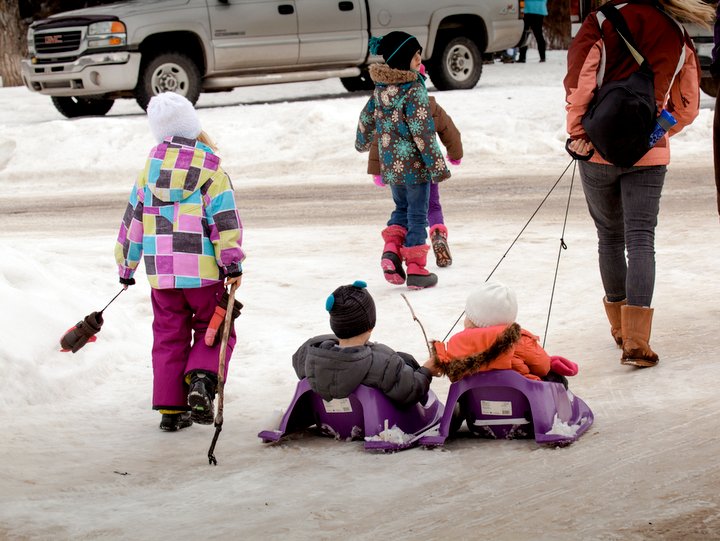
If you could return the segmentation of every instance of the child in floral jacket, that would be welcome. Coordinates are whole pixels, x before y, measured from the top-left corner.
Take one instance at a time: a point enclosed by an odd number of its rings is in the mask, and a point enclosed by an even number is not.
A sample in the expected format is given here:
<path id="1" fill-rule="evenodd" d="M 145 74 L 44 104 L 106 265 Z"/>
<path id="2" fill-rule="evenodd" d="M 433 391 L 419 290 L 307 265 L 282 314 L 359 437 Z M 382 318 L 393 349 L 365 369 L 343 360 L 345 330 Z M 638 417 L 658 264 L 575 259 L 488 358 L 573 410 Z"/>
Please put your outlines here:
<path id="1" fill-rule="evenodd" d="M 406 283 L 410 289 L 420 289 L 437 285 L 437 276 L 426 269 L 428 247 L 426 230 L 430 183 L 442 181 L 451 177 L 436 138 L 436 131 L 431 112 L 429 99 L 423 78 L 418 71 L 422 61 L 421 54 L 422 48 L 415 37 L 403 32 L 392 32 L 383 37 L 371 39 L 371 52 L 382 54 L 386 64 L 375 64 L 370 67 L 370 75 L 375 84 L 375 90 L 360 115 L 355 146 L 358 151 L 366 153 L 376 139 L 380 158 L 380 172 L 384 183 L 390 185 L 395 206 L 382 236 L 385 242 L 381 263 L 386 280 L 394 285 Z M 407 267 L 407 275 L 403 265 L 403 260 Z"/>
<path id="2" fill-rule="evenodd" d="M 212 143 L 201 129 L 198 117 L 191 103 L 180 95 L 168 92 L 151 98 L 147 112 L 151 130 L 159 144 L 152 149 L 142 172 L 132 190 L 121 226 L 115 250 L 121 283 L 126 287 L 135 283 L 133 275 L 143 254 L 147 276 L 150 283 L 153 312 L 153 407 L 162 414 L 160 429 L 174 431 L 191 425 L 193 421 L 203 424 L 213 423 L 213 401 L 217 379 L 219 345 L 209 346 L 203 340 L 210 321 L 227 285 L 241 282 L 243 254 L 241 247 L 242 229 L 230 180 L 221 167 Z M 232 330 L 227 345 L 226 368 L 235 343 L 235 334 Z"/>

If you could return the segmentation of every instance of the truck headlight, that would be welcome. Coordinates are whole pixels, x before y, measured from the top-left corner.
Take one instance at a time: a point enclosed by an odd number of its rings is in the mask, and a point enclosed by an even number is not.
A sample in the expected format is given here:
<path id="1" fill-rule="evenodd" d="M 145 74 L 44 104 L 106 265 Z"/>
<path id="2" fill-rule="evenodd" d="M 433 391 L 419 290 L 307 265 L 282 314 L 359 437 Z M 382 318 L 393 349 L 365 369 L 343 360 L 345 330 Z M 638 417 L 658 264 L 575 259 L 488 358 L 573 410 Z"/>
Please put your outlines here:
<path id="1" fill-rule="evenodd" d="M 88 48 L 101 48 L 121 46 L 126 45 L 127 41 L 126 27 L 121 21 L 104 21 L 89 25 L 87 37 L 88 43 Z"/>
<path id="2" fill-rule="evenodd" d="M 35 54 L 34 37 L 34 29 L 30 28 L 27 33 L 27 46 L 28 52 L 31 56 Z"/>

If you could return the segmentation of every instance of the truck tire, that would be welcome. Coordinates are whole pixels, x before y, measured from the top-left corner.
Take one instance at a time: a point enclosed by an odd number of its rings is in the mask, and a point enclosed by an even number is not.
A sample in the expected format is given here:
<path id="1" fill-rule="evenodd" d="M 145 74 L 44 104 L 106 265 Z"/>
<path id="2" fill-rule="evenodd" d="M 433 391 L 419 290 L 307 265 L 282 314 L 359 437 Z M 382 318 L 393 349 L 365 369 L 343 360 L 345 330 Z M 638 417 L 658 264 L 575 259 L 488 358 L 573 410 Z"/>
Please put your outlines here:
<path id="1" fill-rule="evenodd" d="M 351 92 L 364 91 L 373 90 L 375 86 L 367 71 L 363 71 L 360 76 L 354 77 L 346 77 L 340 79 L 342 84 L 345 89 Z"/>
<path id="2" fill-rule="evenodd" d="M 720 82 L 716 80 L 712 77 L 701 77 L 700 87 L 702 91 L 712 97 L 717 97 L 718 91 L 718 87 L 720 86 Z"/>
<path id="3" fill-rule="evenodd" d="M 193 60 L 184 54 L 175 52 L 159 54 L 143 61 L 140 69 L 140 73 L 135 91 L 135 99 L 142 109 L 146 109 L 151 98 L 156 95 L 168 91 L 177 93 L 187 98 L 191 103 L 195 104 L 199 96 L 201 87 L 201 78 L 199 69 Z"/>
<path id="4" fill-rule="evenodd" d="M 109 99 L 95 99 L 79 97 L 52 97 L 51 99 L 57 110 L 67 118 L 75 118 L 85 116 L 104 116 L 112 107 L 115 100 Z"/>
<path id="5" fill-rule="evenodd" d="M 429 75 L 436 89 L 441 90 L 470 89 L 476 85 L 481 76 L 483 62 L 481 53 L 475 42 L 465 37 L 459 36 L 442 43 L 437 51 L 433 56 Z"/>

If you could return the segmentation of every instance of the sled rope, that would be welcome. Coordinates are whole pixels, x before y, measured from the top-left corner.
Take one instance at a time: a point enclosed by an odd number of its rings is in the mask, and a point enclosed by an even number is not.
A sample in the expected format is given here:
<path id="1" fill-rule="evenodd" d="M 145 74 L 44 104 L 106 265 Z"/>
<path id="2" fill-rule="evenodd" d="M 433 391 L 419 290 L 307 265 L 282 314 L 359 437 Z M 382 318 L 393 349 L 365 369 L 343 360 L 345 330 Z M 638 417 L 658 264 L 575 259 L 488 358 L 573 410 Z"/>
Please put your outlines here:
<path id="1" fill-rule="evenodd" d="M 568 217 L 571 198 L 574 182 L 576 167 L 576 163 L 573 159 L 573 167 L 565 213 L 558 252 L 555 270 L 552 287 L 545 329 L 543 339 L 542 346 L 544 349 L 548 331 L 550 318 L 553 302 L 559 267 L 562 250 L 567 250 L 567 246 L 564 240 L 564 236 Z"/>
<path id="2" fill-rule="evenodd" d="M 568 164 L 552 186 L 520 231 L 513 241 L 486 278 L 485 283 L 489 280 L 526 229 L 562 179 L 570 167 L 577 160 L 573 159 Z M 465 313 L 464 309 L 455 321 L 443 340 L 443 342 L 446 342 L 450 334 L 457 325 Z M 573 167 L 573 179 L 575 170 Z M 563 246 L 565 242 L 561 239 Z M 565 219 L 567 220 L 567 210 Z"/>
<path id="3" fill-rule="evenodd" d="M 233 282 L 230 289 L 219 355 L 217 394 L 218 399 L 216 416 L 214 421 L 215 431 L 208 453 L 209 465 L 217 465 L 217 461 L 214 455 L 214 449 L 221 431 L 222 431 L 223 419 L 224 393 L 225 372 L 227 344 L 229 339 L 230 330 L 233 325 L 233 319 L 232 321 L 235 294 L 238 284 Z"/>
<path id="4" fill-rule="evenodd" d="M 104 310 L 108 308 L 110 304 L 115 301 L 115 299 L 127 289 L 123 288 L 107 303 L 103 309 L 98 312 L 99 316 L 100 315 L 104 312 Z"/>

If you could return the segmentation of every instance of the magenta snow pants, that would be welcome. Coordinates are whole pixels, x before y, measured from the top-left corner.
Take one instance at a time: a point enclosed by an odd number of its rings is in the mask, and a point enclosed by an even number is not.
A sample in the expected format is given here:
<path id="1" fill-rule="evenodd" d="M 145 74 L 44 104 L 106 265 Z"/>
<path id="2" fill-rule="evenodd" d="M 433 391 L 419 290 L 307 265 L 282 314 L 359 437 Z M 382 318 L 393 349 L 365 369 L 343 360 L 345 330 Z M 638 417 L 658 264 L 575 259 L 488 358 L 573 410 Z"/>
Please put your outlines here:
<path id="1" fill-rule="evenodd" d="M 177 289 L 152 289 L 151 298 L 154 316 L 152 360 L 153 364 L 153 409 L 189 410 L 187 402 L 188 386 L 185 382 L 185 375 L 195 370 L 201 370 L 218 374 L 220 341 L 213 347 L 206 346 L 204 340 L 205 333 L 214 311 L 224 292 L 223 282 L 217 284 L 198 288 Z M 235 331 L 233 327 L 228 341 L 226 354 L 225 377 L 236 339 Z"/>

